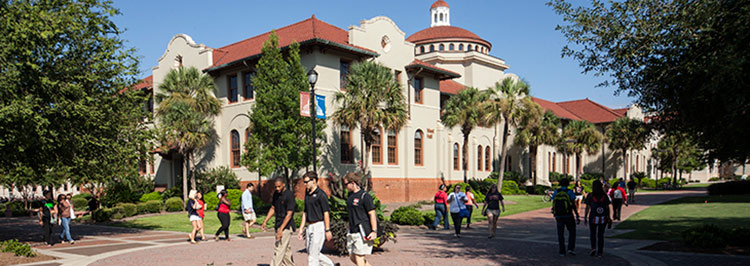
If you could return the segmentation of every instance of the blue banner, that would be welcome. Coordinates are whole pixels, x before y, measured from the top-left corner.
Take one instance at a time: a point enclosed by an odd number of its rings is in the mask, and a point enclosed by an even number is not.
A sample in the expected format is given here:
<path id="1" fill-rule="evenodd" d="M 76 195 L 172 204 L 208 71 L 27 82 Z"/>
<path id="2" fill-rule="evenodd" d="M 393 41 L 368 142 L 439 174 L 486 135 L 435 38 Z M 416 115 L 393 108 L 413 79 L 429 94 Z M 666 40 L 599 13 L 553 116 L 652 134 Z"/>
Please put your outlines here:
<path id="1" fill-rule="evenodd" d="M 325 96 L 316 94 L 316 106 L 315 104 L 316 117 L 320 119 L 326 119 L 325 104 Z"/>

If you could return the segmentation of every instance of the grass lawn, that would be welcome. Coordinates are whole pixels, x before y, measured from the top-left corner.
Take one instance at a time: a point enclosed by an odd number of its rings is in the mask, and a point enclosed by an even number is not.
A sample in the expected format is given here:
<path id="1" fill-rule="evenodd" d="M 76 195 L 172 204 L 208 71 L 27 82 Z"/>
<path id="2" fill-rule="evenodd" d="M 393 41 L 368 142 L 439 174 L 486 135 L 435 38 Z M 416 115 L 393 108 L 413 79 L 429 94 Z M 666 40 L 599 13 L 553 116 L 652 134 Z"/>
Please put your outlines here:
<path id="1" fill-rule="evenodd" d="M 511 195 L 509 196 L 504 196 L 504 200 L 506 203 L 505 207 L 506 211 L 501 213 L 501 217 L 534 210 L 547 207 L 547 208 L 551 207 L 551 202 L 542 202 L 542 195 Z M 487 217 L 481 214 L 481 209 L 484 203 L 479 203 L 479 208 L 473 211 L 471 217 L 472 222 L 483 221 L 487 220 Z M 434 209 L 429 211 L 423 211 L 424 213 L 428 212 L 434 214 Z M 507 204 L 508 200 L 516 203 L 514 204 Z"/>
<path id="2" fill-rule="evenodd" d="M 134 220 L 112 224 L 116 226 L 131 228 L 185 232 L 192 232 L 192 227 L 185 213 L 181 212 L 140 218 Z M 204 221 L 204 233 L 208 236 L 212 236 L 221 225 L 215 211 L 206 211 Z M 231 235 L 237 234 L 241 234 L 242 226 L 242 215 L 231 211 L 230 216 L 230 228 L 229 230 Z M 265 218 L 265 215 L 258 215 L 256 224 L 249 230 L 252 232 L 260 232 L 259 226 Z M 274 218 L 270 218 L 267 228 L 272 230 Z M 295 216 L 302 216 L 296 212 Z"/>
<path id="3" fill-rule="evenodd" d="M 683 188 L 706 188 L 712 184 L 713 183 L 689 183 L 691 184 L 684 185 Z"/>
<path id="4" fill-rule="evenodd" d="M 750 195 L 731 195 L 729 196 L 709 196 L 687 197 L 674 200 L 650 207 L 637 213 L 618 225 L 616 229 L 635 229 L 635 231 L 618 235 L 617 238 L 664 240 L 680 240 L 682 232 L 690 227 L 705 224 L 714 224 L 726 228 L 750 225 Z"/>

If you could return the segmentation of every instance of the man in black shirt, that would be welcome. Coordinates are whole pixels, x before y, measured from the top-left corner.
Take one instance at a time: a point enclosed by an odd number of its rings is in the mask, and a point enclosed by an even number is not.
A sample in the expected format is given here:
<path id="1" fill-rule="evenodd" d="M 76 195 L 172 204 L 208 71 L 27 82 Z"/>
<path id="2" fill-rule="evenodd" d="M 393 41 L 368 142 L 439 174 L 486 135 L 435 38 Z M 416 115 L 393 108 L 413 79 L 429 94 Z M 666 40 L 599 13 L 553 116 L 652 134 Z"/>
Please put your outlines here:
<path id="1" fill-rule="evenodd" d="M 294 265 L 290 243 L 293 228 L 293 215 L 296 205 L 294 197 L 291 191 L 286 188 L 286 181 L 282 178 L 277 178 L 274 183 L 275 191 L 271 207 L 261 227 L 264 232 L 268 220 L 275 214 L 275 222 L 274 226 L 276 239 L 274 249 L 274 255 L 270 265 L 274 266 L 283 265 Z"/>
<path id="2" fill-rule="evenodd" d="M 42 203 L 42 206 L 38 209 L 34 210 L 39 212 L 40 223 L 43 227 L 43 234 L 44 240 L 47 244 L 48 247 L 52 246 L 54 241 L 51 236 L 52 232 L 53 223 L 51 221 L 52 215 L 55 215 L 54 206 L 55 203 L 52 199 L 52 192 L 48 190 L 44 190 L 43 194 L 45 198 Z"/>
<path id="3" fill-rule="evenodd" d="M 331 240 L 329 209 L 328 198 L 325 192 L 317 186 L 318 177 L 316 173 L 311 171 L 302 176 L 306 189 L 304 204 L 304 209 L 298 234 L 298 239 L 303 241 L 303 231 L 306 223 L 309 224 L 307 228 L 305 237 L 308 256 L 308 265 L 325 265 L 334 266 L 333 262 L 327 257 L 319 252 L 323 248 L 324 239 Z"/>
<path id="4" fill-rule="evenodd" d="M 633 178 L 632 177 L 628 183 L 627 182 L 627 187 L 629 195 L 628 196 L 628 200 L 632 203 L 634 203 L 634 196 L 637 184 Z"/>
<path id="5" fill-rule="evenodd" d="M 377 238 L 377 222 L 375 208 L 372 198 L 367 191 L 362 190 L 359 184 L 361 177 L 356 173 L 348 173 L 344 178 L 346 188 L 351 192 L 348 197 L 347 202 L 347 206 L 350 228 L 347 238 L 347 248 L 349 252 L 351 261 L 360 266 L 370 265 L 364 256 L 372 254 L 373 240 Z"/>

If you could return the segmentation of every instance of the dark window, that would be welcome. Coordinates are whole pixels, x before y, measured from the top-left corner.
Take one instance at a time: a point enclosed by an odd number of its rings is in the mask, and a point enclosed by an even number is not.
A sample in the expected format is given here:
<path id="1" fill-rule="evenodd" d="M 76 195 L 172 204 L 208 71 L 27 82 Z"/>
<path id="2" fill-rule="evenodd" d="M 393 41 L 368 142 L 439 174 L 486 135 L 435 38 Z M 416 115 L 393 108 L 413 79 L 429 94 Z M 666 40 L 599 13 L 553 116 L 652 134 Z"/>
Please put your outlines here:
<path id="1" fill-rule="evenodd" d="M 464 49 L 464 45 L 463 44 L 459 44 L 459 46 L 458 50 L 463 51 Z"/>
<path id="2" fill-rule="evenodd" d="M 230 103 L 233 103 L 238 101 L 238 83 L 237 76 L 233 74 L 228 77 L 228 95 L 227 97 Z"/>
<path id="3" fill-rule="evenodd" d="M 491 155 L 490 148 L 491 147 L 487 146 L 485 148 L 485 171 L 491 171 Z"/>
<path id="4" fill-rule="evenodd" d="M 422 156 L 423 144 L 422 142 L 423 138 L 422 134 L 423 135 L 421 130 L 417 130 L 414 137 L 414 159 L 415 165 L 420 166 L 424 165 L 423 164 L 423 154 Z"/>
<path id="5" fill-rule="evenodd" d="M 481 145 L 479 145 L 477 149 L 477 169 L 478 171 L 482 171 L 483 155 L 483 149 Z"/>
<path id="6" fill-rule="evenodd" d="M 139 168 L 139 174 L 144 175 L 146 174 L 147 168 L 147 161 L 145 159 L 141 159 L 138 164 Z M 67 188 L 66 189 L 67 191 Z"/>
<path id="7" fill-rule="evenodd" d="M 429 50 L 430 52 L 434 52 L 435 50 L 435 49 L 434 45 L 430 45 L 430 49 Z"/>
<path id="8" fill-rule="evenodd" d="M 439 50 L 442 51 L 444 51 L 444 47 L 445 49 L 444 44 L 440 44 L 439 46 Z"/>
<path id="9" fill-rule="evenodd" d="M 423 103 L 423 79 L 421 78 L 414 78 L 413 84 L 415 95 L 415 103 Z"/>
<path id="10" fill-rule="evenodd" d="M 395 131 L 393 130 L 388 130 L 387 139 L 388 143 L 388 164 L 398 164 L 397 151 L 398 150 L 397 145 L 397 136 Z"/>
<path id="11" fill-rule="evenodd" d="M 232 168 L 235 168 L 240 167 L 240 138 L 239 134 L 236 130 L 232 130 L 230 133 L 231 156 L 231 164 Z"/>
<path id="12" fill-rule="evenodd" d="M 340 132 L 340 159 L 341 163 L 345 163 L 349 164 L 353 163 L 353 154 L 352 139 L 352 135 L 350 130 L 348 126 L 342 125 Z"/>
<path id="13" fill-rule="evenodd" d="M 459 161 L 459 145 L 458 143 L 454 143 L 453 150 L 453 158 L 454 170 L 460 170 Z"/>
<path id="14" fill-rule="evenodd" d="M 374 137 L 371 147 L 372 157 L 372 163 L 375 164 L 382 164 L 383 160 L 382 159 L 382 137 L 381 130 L 376 128 L 374 133 L 375 133 L 373 137 Z"/>
<path id="15" fill-rule="evenodd" d="M 347 82 L 347 78 L 350 68 L 350 62 L 346 61 L 340 61 L 340 88 L 341 90 L 345 89 Z"/>
<path id="16" fill-rule="evenodd" d="M 254 88 L 252 84 L 252 78 L 255 74 L 251 72 L 247 73 L 243 73 L 243 84 L 244 85 L 243 92 L 243 96 L 245 100 L 249 100 L 254 98 Z"/>
<path id="17" fill-rule="evenodd" d="M 449 50 L 452 51 L 454 50 L 454 44 L 450 44 L 449 46 Z"/>
<path id="18" fill-rule="evenodd" d="M 425 49 L 424 46 L 420 46 L 420 53 L 425 53 Z"/>

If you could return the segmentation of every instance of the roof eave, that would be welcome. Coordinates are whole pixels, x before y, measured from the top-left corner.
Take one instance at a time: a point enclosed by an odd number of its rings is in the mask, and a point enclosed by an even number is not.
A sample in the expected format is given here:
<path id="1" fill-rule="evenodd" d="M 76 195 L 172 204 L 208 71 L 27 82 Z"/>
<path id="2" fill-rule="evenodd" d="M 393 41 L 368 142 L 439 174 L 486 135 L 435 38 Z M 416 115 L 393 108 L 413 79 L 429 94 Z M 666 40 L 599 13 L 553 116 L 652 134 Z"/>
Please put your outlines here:
<path id="1" fill-rule="evenodd" d="M 461 75 L 459 74 L 446 71 L 436 68 L 423 65 L 419 64 L 411 64 L 404 67 L 407 69 L 421 68 L 425 70 L 430 71 L 434 73 L 439 74 L 439 80 L 441 80 L 452 79 L 461 77 Z"/>

